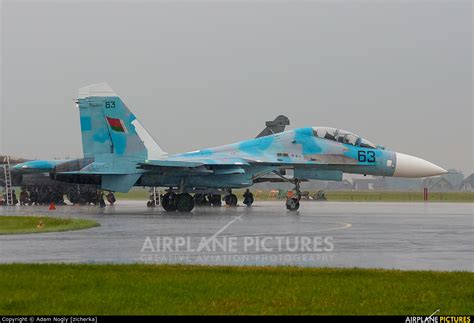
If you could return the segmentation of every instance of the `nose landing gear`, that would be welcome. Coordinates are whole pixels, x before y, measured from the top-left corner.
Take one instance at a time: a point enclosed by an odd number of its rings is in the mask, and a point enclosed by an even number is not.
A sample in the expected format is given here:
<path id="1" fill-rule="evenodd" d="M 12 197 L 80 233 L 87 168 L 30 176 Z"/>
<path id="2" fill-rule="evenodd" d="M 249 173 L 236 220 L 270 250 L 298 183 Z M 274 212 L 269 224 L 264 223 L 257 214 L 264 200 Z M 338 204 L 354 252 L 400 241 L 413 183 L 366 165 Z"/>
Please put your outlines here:
<path id="1" fill-rule="evenodd" d="M 294 194 L 288 197 L 285 204 L 288 211 L 296 211 L 299 209 L 300 205 L 301 196 L 300 185 L 300 181 L 296 179 L 294 180 L 295 188 L 293 189 L 294 193 Z"/>
<path id="2" fill-rule="evenodd" d="M 300 204 L 299 199 L 295 197 L 290 197 L 292 198 L 287 198 L 286 202 L 286 206 L 287 210 L 292 211 L 297 211 L 299 208 Z"/>

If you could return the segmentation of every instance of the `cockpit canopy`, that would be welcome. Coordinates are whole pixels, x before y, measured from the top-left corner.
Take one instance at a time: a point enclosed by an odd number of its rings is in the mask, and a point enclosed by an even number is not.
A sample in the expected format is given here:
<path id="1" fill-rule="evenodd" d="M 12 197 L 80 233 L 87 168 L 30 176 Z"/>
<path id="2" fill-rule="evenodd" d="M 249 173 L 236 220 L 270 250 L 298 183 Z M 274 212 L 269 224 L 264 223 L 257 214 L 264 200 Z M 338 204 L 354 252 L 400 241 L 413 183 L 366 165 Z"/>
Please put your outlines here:
<path id="1" fill-rule="evenodd" d="M 313 135 L 320 138 L 335 141 L 342 143 L 360 147 L 365 148 L 372 148 L 374 149 L 379 147 L 367 140 L 347 131 L 340 129 L 328 127 L 313 127 Z"/>

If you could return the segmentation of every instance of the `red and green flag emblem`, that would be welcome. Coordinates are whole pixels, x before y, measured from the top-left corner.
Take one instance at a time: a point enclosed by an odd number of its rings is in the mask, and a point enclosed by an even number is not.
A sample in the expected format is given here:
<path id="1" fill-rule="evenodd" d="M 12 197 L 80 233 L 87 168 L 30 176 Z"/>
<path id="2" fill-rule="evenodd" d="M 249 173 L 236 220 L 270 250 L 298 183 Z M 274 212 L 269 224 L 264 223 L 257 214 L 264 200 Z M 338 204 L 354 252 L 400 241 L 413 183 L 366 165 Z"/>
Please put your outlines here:
<path id="1" fill-rule="evenodd" d="M 127 130 L 122 120 L 117 118 L 113 118 L 106 116 L 106 118 L 112 130 L 119 132 L 127 132 Z"/>

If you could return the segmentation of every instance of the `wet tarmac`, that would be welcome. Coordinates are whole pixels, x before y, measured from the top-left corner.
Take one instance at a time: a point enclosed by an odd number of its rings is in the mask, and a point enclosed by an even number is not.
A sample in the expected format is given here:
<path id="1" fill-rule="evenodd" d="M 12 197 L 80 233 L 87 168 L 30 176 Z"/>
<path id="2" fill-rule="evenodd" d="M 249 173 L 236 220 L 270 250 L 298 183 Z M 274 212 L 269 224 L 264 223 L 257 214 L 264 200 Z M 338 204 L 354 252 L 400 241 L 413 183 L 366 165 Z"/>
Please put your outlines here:
<path id="1" fill-rule="evenodd" d="M 283 202 L 257 202 L 251 209 L 243 206 L 235 208 L 197 208 L 190 214 L 166 213 L 160 207 L 147 208 L 144 201 L 119 201 L 116 206 L 107 208 L 67 206 L 59 207 L 54 211 L 48 211 L 46 207 L 26 207 L 0 208 L 0 215 L 30 214 L 94 219 L 100 223 L 100 227 L 70 232 L 12 235 L 0 235 L 0 262 L 77 263 L 180 263 L 222 265 L 290 265 L 320 267 L 353 267 L 399 269 L 461 270 L 474 271 L 474 225 L 473 204 L 461 203 L 423 203 L 303 202 L 298 213 L 287 212 Z"/>

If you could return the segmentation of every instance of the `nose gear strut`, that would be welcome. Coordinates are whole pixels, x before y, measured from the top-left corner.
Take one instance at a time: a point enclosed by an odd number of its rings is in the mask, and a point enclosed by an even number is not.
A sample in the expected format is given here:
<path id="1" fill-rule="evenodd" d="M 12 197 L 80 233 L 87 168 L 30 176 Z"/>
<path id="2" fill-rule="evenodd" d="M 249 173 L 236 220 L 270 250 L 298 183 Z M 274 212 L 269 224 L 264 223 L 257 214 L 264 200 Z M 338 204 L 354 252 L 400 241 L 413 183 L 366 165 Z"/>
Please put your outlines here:
<path id="1" fill-rule="evenodd" d="M 279 173 L 278 171 L 274 171 L 274 173 L 285 181 L 293 184 L 296 186 L 292 189 L 294 193 L 288 196 L 287 197 L 286 203 L 285 203 L 287 210 L 292 211 L 296 211 L 299 209 L 300 205 L 301 195 L 300 186 L 301 180 L 297 179 L 291 179 L 287 178 Z"/>

